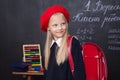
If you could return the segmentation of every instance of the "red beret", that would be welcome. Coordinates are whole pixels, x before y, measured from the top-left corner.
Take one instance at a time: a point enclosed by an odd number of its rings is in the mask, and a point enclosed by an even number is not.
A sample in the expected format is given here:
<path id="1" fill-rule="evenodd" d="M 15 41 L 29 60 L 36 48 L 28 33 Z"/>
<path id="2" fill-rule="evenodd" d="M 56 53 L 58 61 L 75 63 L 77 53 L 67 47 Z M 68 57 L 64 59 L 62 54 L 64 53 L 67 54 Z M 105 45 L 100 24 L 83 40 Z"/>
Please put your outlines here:
<path id="1" fill-rule="evenodd" d="M 67 10 L 67 9 L 60 5 L 55 5 L 53 6 L 52 6 L 46 9 L 45 11 L 40 18 L 40 22 L 41 26 L 40 24 L 40 29 L 45 32 L 47 31 L 49 20 L 51 16 L 55 13 L 59 12 L 63 13 L 68 23 L 69 21 L 69 14 Z"/>

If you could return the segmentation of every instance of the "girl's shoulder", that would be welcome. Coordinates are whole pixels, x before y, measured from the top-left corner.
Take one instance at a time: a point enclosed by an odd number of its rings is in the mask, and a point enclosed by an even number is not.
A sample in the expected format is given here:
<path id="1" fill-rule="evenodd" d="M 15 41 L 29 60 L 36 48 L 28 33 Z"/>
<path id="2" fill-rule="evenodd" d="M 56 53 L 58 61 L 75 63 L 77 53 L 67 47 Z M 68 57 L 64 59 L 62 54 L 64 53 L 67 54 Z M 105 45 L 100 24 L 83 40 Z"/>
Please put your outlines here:
<path id="1" fill-rule="evenodd" d="M 78 37 L 74 35 L 72 37 L 78 40 Z"/>
<path id="2" fill-rule="evenodd" d="M 73 35 L 72 38 L 73 36 L 72 43 L 75 44 L 80 44 L 79 40 L 77 36 Z"/>
<path id="3" fill-rule="evenodd" d="M 70 40 L 71 39 L 72 46 L 73 45 L 80 45 L 80 43 L 78 37 L 74 35 L 71 35 L 67 38 Z"/>

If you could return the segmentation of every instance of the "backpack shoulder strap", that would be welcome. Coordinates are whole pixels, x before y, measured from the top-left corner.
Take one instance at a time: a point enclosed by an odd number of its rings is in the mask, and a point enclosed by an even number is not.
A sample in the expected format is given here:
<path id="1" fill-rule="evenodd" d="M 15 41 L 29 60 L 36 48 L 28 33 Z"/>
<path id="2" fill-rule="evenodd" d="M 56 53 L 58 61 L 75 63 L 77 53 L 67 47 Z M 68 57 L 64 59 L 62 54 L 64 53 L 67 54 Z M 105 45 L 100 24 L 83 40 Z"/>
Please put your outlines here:
<path id="1" fill-rule="evenodd" d="M 68 36 L 67 43 L 67 45 L 68 57 L 69 62 L 72 74 L 74 77 L 74 64 L 71 51 L 71 47 L 73 36 Z"/>

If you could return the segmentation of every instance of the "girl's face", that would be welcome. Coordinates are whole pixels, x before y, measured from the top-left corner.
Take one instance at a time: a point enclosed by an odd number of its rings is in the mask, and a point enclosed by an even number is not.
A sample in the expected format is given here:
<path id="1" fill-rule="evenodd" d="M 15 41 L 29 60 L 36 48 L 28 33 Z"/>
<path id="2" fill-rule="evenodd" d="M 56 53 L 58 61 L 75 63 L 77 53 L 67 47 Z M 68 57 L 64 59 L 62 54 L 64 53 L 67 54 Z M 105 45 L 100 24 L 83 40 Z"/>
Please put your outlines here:
<path id="1" fill-rule="evenodd" d="M 68 25 L 68 24 L 65 17 L 62 13 L 55 13 L 57 14 L 53 14 L 50 19 L 49 21 L 48 28 L 48 29 L 52 35 L 55 41 L 56 40 L 59 38 L 63 37 L 66 31 L 67 31 Z"/>

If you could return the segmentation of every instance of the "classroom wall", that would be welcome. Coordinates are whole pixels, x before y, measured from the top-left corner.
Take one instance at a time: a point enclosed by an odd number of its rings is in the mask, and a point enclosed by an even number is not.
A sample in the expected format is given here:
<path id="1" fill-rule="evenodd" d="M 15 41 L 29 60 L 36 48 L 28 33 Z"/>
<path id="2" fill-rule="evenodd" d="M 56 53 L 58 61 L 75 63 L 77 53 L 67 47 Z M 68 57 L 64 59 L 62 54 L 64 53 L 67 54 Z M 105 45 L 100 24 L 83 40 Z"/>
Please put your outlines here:
<path id="1" fill-rule="evenodd" d="M 1 76 L 1 79 L 6 80 L 20 80 L 24 79 L 20 76 L 13 76 L 11 73 L 12 69 L 10 65 L 14 62 L 17 61 L 22 61 L 23 52 L 22 51 L 22 45 L 24 44 L 39 43 L 41 46 L 41 52 L 43 56 L 43 53 L 44 45 L 45 41 L 46 33 L 40 31 L 40 27 L 39 18 L 44 10 L 49 6 L 56 4 L 60 4 L 64 6 L 69 10 L 71 19 L 70 18 L 69 31 L 71 35 L 73 35 L 77 36 L 80 41 L 80 44 L 90 41 L 91 42 L 97 43 L 103 50 L 105 54 L 108 64 L 108 80 L 115 80 L 119 79 L 119 75 L 120 69 L 119 70 L 120 65 L 119 60 L 120 62 L 120 26 L 120 1 L 118 0 L 67 0 L 18 0 L 0 0 L 0 55 L 1 59 L 0 70 L 0 74 L 5 76 Z"/>

